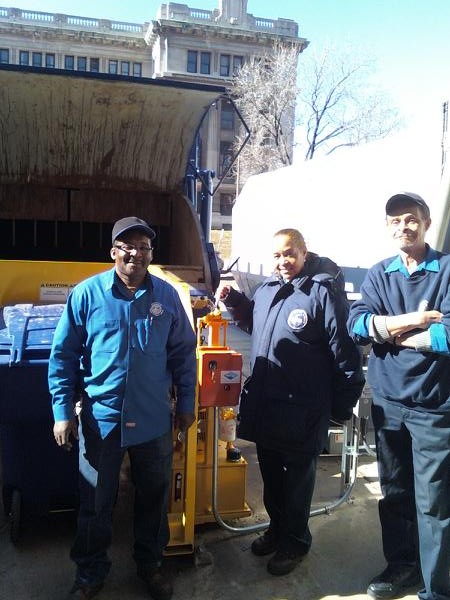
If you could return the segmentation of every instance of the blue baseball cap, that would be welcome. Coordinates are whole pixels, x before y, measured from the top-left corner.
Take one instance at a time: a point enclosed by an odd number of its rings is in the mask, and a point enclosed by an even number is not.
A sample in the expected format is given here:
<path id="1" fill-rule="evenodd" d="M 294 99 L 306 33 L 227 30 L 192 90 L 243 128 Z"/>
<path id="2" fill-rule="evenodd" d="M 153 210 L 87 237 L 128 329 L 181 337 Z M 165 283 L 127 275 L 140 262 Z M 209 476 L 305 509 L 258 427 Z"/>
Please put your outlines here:
<path id="1" fill-rule="evenodd" d="M 394 195 L 387 201 L 386 206 L 386 214 L 388 215 L 399 206 L 405 205 L 413 203 L 421 208 L 426 218 L 430 218 L 430 210 L 428 206 L 423 198 L 417 194 L 410 192 L 401 192 Z"/>

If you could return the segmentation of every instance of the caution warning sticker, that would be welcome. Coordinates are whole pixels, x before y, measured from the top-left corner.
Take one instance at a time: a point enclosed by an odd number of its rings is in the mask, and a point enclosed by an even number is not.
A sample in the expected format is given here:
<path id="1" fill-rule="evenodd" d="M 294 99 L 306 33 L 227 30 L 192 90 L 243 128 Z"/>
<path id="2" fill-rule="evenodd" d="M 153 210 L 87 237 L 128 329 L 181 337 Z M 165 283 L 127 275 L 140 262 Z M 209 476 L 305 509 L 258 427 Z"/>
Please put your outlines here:
<path id="1" fill-rule="evenodd" d="M 58 283 L 50 283 L 46 282 L 41 284 L 40 289 L 40 297 L 39 299 L 41 303 L 49 304 L 56 303 L 65 303 L 69 294 L 75 285 L 76 284 Z"/>

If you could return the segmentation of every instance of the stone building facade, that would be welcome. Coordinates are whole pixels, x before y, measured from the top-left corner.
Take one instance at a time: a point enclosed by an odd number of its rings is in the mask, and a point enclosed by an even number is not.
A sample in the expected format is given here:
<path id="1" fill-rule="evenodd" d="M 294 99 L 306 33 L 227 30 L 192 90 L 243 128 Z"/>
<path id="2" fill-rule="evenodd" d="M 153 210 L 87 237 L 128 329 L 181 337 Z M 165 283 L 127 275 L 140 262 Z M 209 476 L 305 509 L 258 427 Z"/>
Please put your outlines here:
<path id="1" fill-rule="evenodd" d="M 69 15 L 0 7 L 0 62 L 40 68 L 51 68 L 93 72 L 130 77 L 167 78 L 186 81 L 207 82 L 228 86 L 236 70 L 252 56 L 264 54 L 279 39 L 296 45 L 302 51 L 309 43 L 298 35 L 298 24 L 290 19 L 279 18 L 275 20 L 256 17 L 247 12 L 247 0 L 218 0 L 218 8 L 211 11 L 176 3 L 162 4 L 153 20 L 141 24 Z M 224 100 L 210 110 L 200 133 L 199 166 L 216 172 L 213 184 L 221 183 L 214 197 L 212 224 L 213 228 L 231 228 L 231 208 L 236 194 L 235 176 L 230 173 L 223 177 L 232 158 L 231 150 L 238 119 L 232 104 Z"/>

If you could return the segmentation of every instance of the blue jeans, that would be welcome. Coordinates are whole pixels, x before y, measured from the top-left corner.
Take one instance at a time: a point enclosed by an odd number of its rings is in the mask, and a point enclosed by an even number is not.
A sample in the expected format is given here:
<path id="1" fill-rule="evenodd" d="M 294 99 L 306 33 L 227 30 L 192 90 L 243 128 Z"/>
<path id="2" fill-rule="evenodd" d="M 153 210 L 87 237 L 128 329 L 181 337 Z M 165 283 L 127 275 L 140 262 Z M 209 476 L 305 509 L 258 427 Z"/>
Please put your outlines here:
<path id="1" fill-rule="evenodd" d="M 443 410 L 425 411 L 406 407 L 399 404 L 376 398 L 372 410 L 376 438 L 380 483 L 383 496 L 379 503 L 379 513 L 382 530 L 383 548 L 386 560 L 391 564 L 415 564 L 419 555 L 425 588 L 417 595 L 423 600 L 450 600 L 450 583 L 449 579 L 450 559 L 450 406 Z"/>
<path id="2" fill-rule="evenodd" d="M 300 454 L 296 452 L 282 452 L 262 447 L 257 444 L 257 455 L 264 485 L 263 498 L 265 507 L 270 519 L 270 531 L 278 540 L 278 546 L 280 550 L 297 552 L 306 554 L 311 546 L 312 538 L 308 524 L 309 516 L 315 481 L 317 459 L 316 455 Z"/>
<path id="3" fill-rule="evenodd" d="M 170 535 L 167 516 L 173 445 L 171 432 L 149 442 L 126 448 L 121 447 L 120 425 L 116 426 L 104 440 L 100 434 L 87 424 L 85 419 L 81 419 L 79 430 L 79 466 L 80 504 L 77 531 L 70 555 L 77 566 L 76 581 L 82 584 L 94 585 L 103 581 L 108 573 L 111 565 L 107 552 L 112 539 L 112 514 L 118 491 L 120 470 L 126 450 L 129 455 L 132 481 L 135 489 L 134 510 L 134 558 L 139 571 L 150 569 L 161 564 L 163 551 L 169 540 Z"/>

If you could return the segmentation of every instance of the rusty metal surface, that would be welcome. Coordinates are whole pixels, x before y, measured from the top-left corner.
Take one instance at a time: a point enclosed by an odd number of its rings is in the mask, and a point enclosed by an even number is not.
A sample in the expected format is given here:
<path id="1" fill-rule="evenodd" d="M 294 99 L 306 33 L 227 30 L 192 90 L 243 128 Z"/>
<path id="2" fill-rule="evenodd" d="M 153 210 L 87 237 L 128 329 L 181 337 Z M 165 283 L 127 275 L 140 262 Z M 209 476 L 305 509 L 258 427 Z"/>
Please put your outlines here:
<path id="1" fill-rule="evenodd" d="M 163 85 L 153 80 L 135 80 L 105 76 L 82 76 L 73 73 L 31 69 L 6 69 L 0 68 L 0 183 L 28 184 L 113 189 L 154 190 L 173 190 L 179 186 L 183 178 L 189 153 L 197 127 L 206 109 L 221 94 L 219 87 Z"/>

